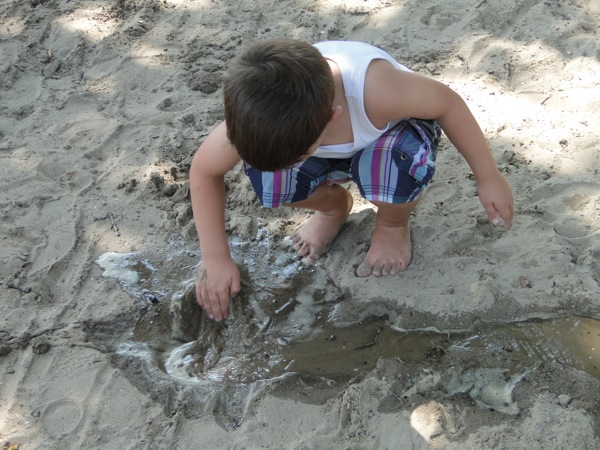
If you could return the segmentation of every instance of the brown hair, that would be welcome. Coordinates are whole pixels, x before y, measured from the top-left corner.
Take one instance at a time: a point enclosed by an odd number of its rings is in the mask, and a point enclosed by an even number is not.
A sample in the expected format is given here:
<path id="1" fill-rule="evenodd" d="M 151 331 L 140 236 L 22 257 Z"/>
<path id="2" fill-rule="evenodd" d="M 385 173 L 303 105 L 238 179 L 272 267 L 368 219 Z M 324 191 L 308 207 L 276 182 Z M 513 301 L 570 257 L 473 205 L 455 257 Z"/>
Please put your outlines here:
<path id="1" fill-rule="evenodd" d="M 224 77 L 224 104 L 228 138 L 235 147 L 240 157 L 251 166 L 264 171 L 275 171 L 291 166 L 303 157 L 320 136 L 331 118 L 335 87 L 331 70 L 326 60 L 316 48 L 304 42 L 292 40 L 269 40 L 256 43 L 247 49 L 231 63 Z"/>

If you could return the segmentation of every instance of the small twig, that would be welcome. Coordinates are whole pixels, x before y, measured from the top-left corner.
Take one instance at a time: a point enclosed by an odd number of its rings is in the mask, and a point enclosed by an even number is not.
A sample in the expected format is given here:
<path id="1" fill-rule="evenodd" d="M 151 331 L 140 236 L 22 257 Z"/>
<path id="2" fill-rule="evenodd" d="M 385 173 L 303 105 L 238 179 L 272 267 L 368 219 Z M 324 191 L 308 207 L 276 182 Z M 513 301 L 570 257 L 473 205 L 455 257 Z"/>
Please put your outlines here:
<path id="1" fill-rule="evenodd" d="M 273 318 L 271 317 L 269 317 L 265 324 L 261 325 L 260 330 L 263 334 L 267 332 L 271 327 L 273 323 Z"/>
<path id="2" fill-rule="evenodd" d="M 109 213 L 109 217 L 111 222 L 111 229 L 116 232 L 117 236 L 120 236 L 120 233 L 117 225 L 115 221 L 114 216 L 112 213 Z"/>
<path id="3" fill-rule="evenodd" d="M 476 6 L 476 8 L 479 8 L 485 4 L 487 0 L 483 0 L 479 2 Z"/>
<path id="4" fill-rule="evenodd" d="M 32 290 L 30 287 L 24 288 L 12 282 L 8 282 L 7 284 L 7 288 L 9 288 L 14 289 L 26 294 L 26 293 L 30 293 Z"/>
<path id="5" fill-rule="evenodd" d="M 367 348 L 376 345 L 378 341 L 382 331 L 382 330 L 381 326 L 376 329 L 376 333 L 373 339 L 368 343 L 361 346 L 355 348 L 354 350 L 359 350 Z"/>
<path id="6" fill-rule="evenodd" d="M 277 295 L 280 293 L 275 290 L 266 287 L 259 284 L 248 281 L 244 279 L 240 279 L 242 287 L 250 288 L 254 288 L 273 295 Z"/>
<path id="7" fill-rule="evenodd" d="M 107 347 L 100 343 L 92 342 L 85 342 L 81 343 L 75 343 L 71 344 L 71 347 L 79 347 L 92 349 L 104 354 L 109 353 L 109 351 Z"/>
<path id="8" fill-rule="evenodd" d="M 294 298 L 293 298 L 287 302 L 282 306 L 275 311 L 274 314 L 277 315 L 286 314 L 288 313 L 295 308 L 295 306 L 299 304 L 299 302 Z"/>
<path id="9" fill-rule="evenodd" d="M 34 339 L 48 333 L 53 333 L 56 331 L 66 328 L 69 325 L 64 324 L 58 326 L 42 330 L 34 334 L 29 336 L 29 339 Z"/>
<path id="10" fill-rule="evenodd" d="M 118 235 L 116 236 L 120 236 L 120 233 L 113 214 L 112 213 L 108 213 L 106 217 L 95 218 L 94 221 L 106 220 L 109 219 L 111 223 L 111 225 L 110 229 L 114 231 Z"/>

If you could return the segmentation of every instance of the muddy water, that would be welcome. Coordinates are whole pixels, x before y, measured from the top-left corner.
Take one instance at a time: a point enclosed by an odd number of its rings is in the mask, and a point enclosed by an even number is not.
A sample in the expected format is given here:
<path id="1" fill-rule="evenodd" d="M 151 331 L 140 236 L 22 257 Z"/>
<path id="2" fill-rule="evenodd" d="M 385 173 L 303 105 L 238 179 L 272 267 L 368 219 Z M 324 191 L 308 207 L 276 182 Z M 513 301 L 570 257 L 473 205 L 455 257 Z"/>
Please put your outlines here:
<path id="1" fill-rule="evenodd" d="M 600 321 L 583 317 L 568 317 L 508 324 L 483 324 L 467 332 L 445 334 L 428 332 L 395 330 L 388 326 L 385 317 L 373 318 L 346 328 L 337 328 L 327 321 L 331 307 L 343 298 L 320 267 L 307 267 L 292 254 L 285 243 L 276 245 L 263 238 L 251 246 L 234 242 L 233 247 L 245 281 L 243 292 L 231 305 L 230 318 L 221 325 L 206 318 L 195 304 L 193 276 L 198 254 L 173 248 L 153 249 L 127 254 L 108 253 L 97 259 L 106 276 L 117 278 L 125 289 L 142 303 L 142 315 L 117 351 L 152 361 L 160 371 L 177 380 L 207 385 L 214 384 L 248 383 L 275 378 L 290 373 L 298 373 L 343 382 L 374 368 L 380 358 L 395 359 L 425 368 L 433 366 L 441 361 L 450 362 L 447 366 L 468 368 L 471 379 L 487 376 L 487 383 L 494 383 L 494 377 L 501 379 L 504 386 L 518 381 L 522 375 L 542 363 L 551 362 L 573 367 L 600 378 Z M 460 375 L 448 389 L 460 390 L 466 376 Z"/>
<path id="2" fill-rule="evenodd" d="M 283 350 L 284 358 L 291 361 L 287 369 L 332 378 L 349 377 L 360 371 L 373 368 L 379 358 L 398 358 L 402 361 L 426 366 L 445 358 L 460 360 L 478 361 L 481 367 L 500 366 L 508 368 L 509 372 L 525 371 L 543 362 L 555 362 L 571 366 L 600 378 L 600 321 L 581 317 L 569 317 L 560 319 L 499 325 L 486 325 L 473 332 L 448 334 L 417 332 L 400 332 L 387 327 L 384 318 L 358 324 L 345 329 L 326 328 L 314 338 L 292 344 Z"/>

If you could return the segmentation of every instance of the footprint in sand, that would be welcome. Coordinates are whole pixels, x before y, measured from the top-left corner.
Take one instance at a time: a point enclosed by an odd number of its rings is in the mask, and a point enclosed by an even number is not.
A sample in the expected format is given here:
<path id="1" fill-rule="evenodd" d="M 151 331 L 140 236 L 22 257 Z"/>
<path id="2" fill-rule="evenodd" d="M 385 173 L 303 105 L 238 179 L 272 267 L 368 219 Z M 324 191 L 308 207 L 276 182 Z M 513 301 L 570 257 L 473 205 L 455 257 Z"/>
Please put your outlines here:
<path id="1" fill-rule="evenodd" d="M 10 88 L 3 93 L 3 101 L 4 105 L 10 105 L 11 108 L 16 111 L 26 106 L 33 106 L 36 101 L 38 101 L 42 93 L 42 82 L 43 78 L 39 75 L 35 74 L 26 74 L 17 78 Z"/>
<path id="2" fill-rule="evenodd" d="M 556 233 L 564 238 L 584 238 L 600 231 L 600 185 L 585 183 L 566 183 L 543 187 L 533 192 L 530 199 L 533 204 L 537 205 L 539 209 L 546 212 L 543 219 L 552 224 Z"/>
<path id="3" fill-rule="evenodd" d="M 80 404 L 68 399 L 62 399 L 50 403 L 44 410 L 41 415 L 41 419 L 44 427 L 49 434 L 56 437 L 62 436 L 73 432 L 78 426 L 82 420 L 83 412 Z"/>
<path id="4" fill-rule="evenodd" d="M 429 27 L 441 29 L 444 29 L 459 22 L 463 16 L 459 11 L 461 10 L 451 3 L 446 6 L 442 3 L 438 6 L 435 6 L 427 9 L 421 20 L 421 22 Z"/>

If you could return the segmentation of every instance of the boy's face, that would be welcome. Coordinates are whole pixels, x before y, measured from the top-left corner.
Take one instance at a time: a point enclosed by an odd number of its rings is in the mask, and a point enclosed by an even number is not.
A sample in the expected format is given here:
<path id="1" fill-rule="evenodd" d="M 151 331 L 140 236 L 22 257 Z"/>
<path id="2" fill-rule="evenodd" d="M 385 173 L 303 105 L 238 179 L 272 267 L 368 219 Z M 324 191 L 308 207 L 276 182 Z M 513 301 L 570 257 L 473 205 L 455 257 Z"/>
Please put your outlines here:
<path id="1" fill-rule="evenodd" d="M 326 127 L 321 134 L 315 143 L 309 147 L 308 151 L 298 160 L 300 161 L 304 161 L 314 154 L 321 143 L 327 130 L 327 125 Z"/>
<path id="2" fill-rule="evenodd" d="M 314 154 L 319 146 L 323 140 L 329 126 L 333 122 L 339 117 L 342 111 L 342 106 L 336 106 L 332 108 L 332 116 L 330 121 L 325 128 L 315 143 L 309 147 L 308 151 L 298 161 L 303 161 L 307 159 Z"/>
<path id="3" fill-rule="evenodd" d="M 300 161 L 303 161 L 307 159 L 314 154 L 319 146 L 322 139 L 321 138 L 323 137 L 321 137 L 310 147 L 305 155 L 301 157 Z"/>

